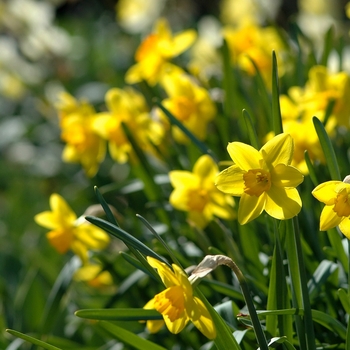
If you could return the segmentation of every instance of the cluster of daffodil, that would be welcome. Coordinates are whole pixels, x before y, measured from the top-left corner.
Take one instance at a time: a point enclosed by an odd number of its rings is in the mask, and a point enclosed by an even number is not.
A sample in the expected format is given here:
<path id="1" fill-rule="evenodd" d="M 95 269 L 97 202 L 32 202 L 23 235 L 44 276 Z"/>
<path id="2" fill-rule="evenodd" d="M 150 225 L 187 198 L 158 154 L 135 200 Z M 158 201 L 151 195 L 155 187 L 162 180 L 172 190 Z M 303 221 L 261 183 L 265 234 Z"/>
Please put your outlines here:
<path id="1" fill-rule="evenodd" d="M 172 190 L 167 200 L 174 209 L 187 213 L 187 222 L 201 232 L 214 220 L 233 221 L 237 218 L 239 224 L 244 225 L 256 219 L 264 212 L 274 219 L 287 220 L 295 218 L 302 209 L 302 197 L 297 188 L 315 165 L 323 165 L 330 161 L 324 154 L 324 146 L 314 124 L 317 118 L 330 141 L 336 135 L 350 133 L 350 75 L 344 71 L 333 73 L 324 65 L 319 64 L 312 66 L 304 83 L 287 89 L 287 93 L 280 96 L 274 89 L 276 82 L 271 77 L 278 66 L 271 63 L 271 51 L 276 49 L 280 75 L 289 74 L 290 51 L 276 29 L 271 26 L 262 27 L 252 18 L 245 17 L 234 26 L 228 24 L 222 29 L 221 37 L 227 45 L 231 66 L 245 76 L 260 79 L 268 95 L 278 107 L 280 126 L 261 136 L 266 142 L 260 148 L 257 135 L 249 135 L 252 145 L 231 139 L 226 149 L 232 161 L 220 163 L 214 153 L 203 145 L 217 131 L 215 121 L 222 106 L 219 102 L 230 100 L 227 91 L 209 90 L 211 75 L 203 78 L 195 60 L 186 69 L 174 63 L 175 59 L 196 43 L 197 33 L 192 29 L 173 34 L 167 21 L 163 18 L 157 20 L 152 32 L 143 39 L 135 54 L 135 63 L 125 73 L 126 84 L 144 84 L 156 97 L 155 107 L 151 108 L 145 96 L 134 87 L 110 88 L 105 97 L 106 109 L 97 111 L 88 101 L 79 101 L 67 93 L 62 93 L 57 107 L 62 139 L 65 143 L 63 161 L 80 163 L 89 178 L 95 176 L 108 151 L 111 158 L 118 163 L 129 162 L 131 167 L 140 161 L 139 150 L 166 170 Z M 100 227 L 113 234 L 120 231 L 144 269 L 154 276 L 155 270 L 166 288 L 143 306 L 143 310 L 156 310 L 159 314 L 148 314 L 146 326 L 150 334 L 156 333 L 165 325 L 171 333 L 178 334 L 191 321 L 205 337 L 211 340 L 217 337 L 215 313 L 196 289 L 197 275 L 188 276 L 174 257 L 171 265 L 137 241 L 136 247 L 146 250 L 141 255 L 135 248 L 135 242 L 116 225 L 112 228 L 110 224 L 91 218 L 78 218 L 59 194 L 53 194 L 50 199 L 51 210 L 39 214 L 34 218 L 38 224 L 52 230 L 46 236 L 59 253 L 66 253 L 69 249 L 81 259 L 82 267 L 76 273 L 77 279 L 89 281 L 93 285 L 112 283 L 112 276 L 99 265 L 91 263 L 91 251 L 104 249 L 109 241 L 108 235 Z M 350 180 L 347 176 L 343 181 L 333 179 L 315 186 L 309 193 L 325 205 L 320 216 L 319 229 L 324 232 L 336 227 L 350 240 Z M 194 165 L 192 171 L 188 169 L 186 161 L 178 161 L 179 169 L 167 164 L 170 147 L 189 148 L 193 142 L 204 155 L 191 154 Z M 255 322 L 253 326 L 261 349 L 267 348 Z M 206 264 L 210 265 L 216 261 L 214 257 Z M 303 305 L 307 319 L 308 306 Z M 246 300 L 252 319 L 252 310 Z M 240 198 L 237 206 L 234 197 Z M 248 88 L 252 80 L 246 80 Z M 229 165 L 220 171 L 223 164 Z"/>

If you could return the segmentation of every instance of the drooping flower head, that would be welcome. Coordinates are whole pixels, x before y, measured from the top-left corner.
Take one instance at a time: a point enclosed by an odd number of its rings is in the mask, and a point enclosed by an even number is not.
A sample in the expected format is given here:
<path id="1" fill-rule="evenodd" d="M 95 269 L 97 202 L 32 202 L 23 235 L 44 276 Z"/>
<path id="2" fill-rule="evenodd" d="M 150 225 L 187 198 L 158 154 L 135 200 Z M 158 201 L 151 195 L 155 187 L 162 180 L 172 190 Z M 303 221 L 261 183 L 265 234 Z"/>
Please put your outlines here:
<path id="1" fill-rule="evenodd" d="M 191 222 L 195 223 L 198 227 L 203 228 L 211 221 L 214 215 L 224 219 L 233 219 L 236 215 L 233 209 L 234 203 L 233 198 L 224 194 L 215 187 L 214 182 L 215 178 L 218 173 L 218 167 L 210 156 L 204 155 L 198 159 L 193 168 L 193 172 L 187 171 L 172 171 L 169 173 L 170 181 L 174 189 L 170 196 L 169 200 L 174 208 L 188 212 L 188 217 Z"/>
<path id="2" fill-rule="evenodd" d="M 61 130 L 61 138 L 66 144 L 62 156 L 63 160 L 67 162 L 80 163 L 86 172 L 87 176 L 91 177 L 95 175 L 98 169 L 99 164 L 103 161 L 106 151 L 105 141 L 94 131 L 93 127 L 96 117 L 96 113 L 93 107 L 88 102 L 84 101 L 79 102 L 72 96 L 67 93 L 60 94 L 60 101 L 57 105 L 57 109 L 59 113 L 59 117 Z"/>
<path id="3" fill-rule="evenodd" d="M 192 286 L 188 278 L 181 268 L 175 264 L 172 265 L 173 271 L 165 264 L 151 257 L 147 257 L 147 260 L 152 267 L 156 269 L 166 288 L 164 291 L 158 294 L 146 304 L 145 308 L 149 309 L 153 308 L 162 314 L 165 323 L 169 331 L 174 334 L 181 332 L 188 322 L 192 321 L 195 326 L 209 339 L 214 339 L 216 336 L 216 330 L 210 314 L 202 301 L 198 297 L 194 296 Z M 149 320 L 146 325 L 150 332 L 157 332 L 163 324 L 159 320 L 155 321 Z"/>
<path id="4" fill-rule="evenodd" d="M 301 208 L 302 203 L 298 192 L 296 188 L 303 180 L 303 175 L 297 169 L 290 165 L 293 157 L 293 138 L 288 134 L 283 133 L 276 136 L 265 144 L 259 151 L 249 145 L 238 142 L 229 143 L 227 148 L 230 156 L 235 164 L 220 173 L 216 179 L 216 184 L 217 188 L 225 193 L 240 197 L 238 213 L 238 220 L 240 224 L 244 224 L 258 217 L 264 210 L 274 218 L 282 220 L 291 218 L 298 214 Z"/>
<path id="5" fill-rule="evenodd" d="M 63 198 L 57 194 L 52 194 L 50 197 L 50 203 L 51 211 L 45 211 L 36 215 L 34 218 L 37 224 L 46 228 L 51 229 L 51 231 L 47 233 L 47 237 L 50 243 L 59 253 L 64 254 L 70 249 L 81 258 L 84 265 L 88 259 L 88 249 L 94 249 L 99 250 L 104 249 L 109 242 L 109 236 L 102 230 L 84 220 L 84 221 L 79 220 L 76 215 Z"/>
<path id="6" fill-rule="evenodd" d="M 156 23 L 154 31 L 146 37 L 137 50 L 135 56 L 136 64 L 129 69 L 126 74 L 125 79 L 128 84 L 133 84 L 145 80 L 151 85 L 155 85 L 166 71 L 171 70 L 181 70 L 169 62 L 170 59 L 179 55 L 192 45 L 196 37 L 196 32 L 190 29 L 174 35 L 172 33 L 167 20 L 161 17 Z"/>
<path id="7" fill-rule="evenodd" d="M 321 213 L 320 222 L 320 230 L 323 231 L 339 226 L 340 231 L 350 240 L 350 178 L 348 175 L 343 182 L 339 181 L 328 181 L 317 186 L 312 192 L 313 196 L 325 205 Z"/>

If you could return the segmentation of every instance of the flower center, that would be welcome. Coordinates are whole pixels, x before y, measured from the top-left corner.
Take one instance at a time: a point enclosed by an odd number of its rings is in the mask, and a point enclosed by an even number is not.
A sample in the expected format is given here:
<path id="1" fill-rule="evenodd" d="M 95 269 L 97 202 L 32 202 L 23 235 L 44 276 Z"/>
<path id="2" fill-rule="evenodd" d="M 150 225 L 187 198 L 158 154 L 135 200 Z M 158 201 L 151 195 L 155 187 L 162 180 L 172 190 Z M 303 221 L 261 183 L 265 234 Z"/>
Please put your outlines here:
<path id="1" fill-rule="evenodd" d="M 154 299 L 154 308 L 164 316 L 167 315 L 172 322 L 179 318 L 183 312 L 185 308 L 185 303 L 184 292 L 181 286 L 173 286 L 156 295 Z"/>
<path id="2" fill-rule="evenodd" d="M 173 112 L 176 118 L 180 120 L 180 121 L 184 121 L 190 118 L 193 113 L 194 113 L 196 108 L 195 105 L 194 101 L 189 98 L 185 96 L 177 96 L 173 98 L 173 103 L 174 105 Z"/>
<path id="3" fill-rule="evenodd" d="M 350 189 L 343 188 L 337 195 L 336 199 L 335 200 L 335 204 L 333 208 L 334 212 L 336 212 L 339 217 L 346 217 L 350 216 Z"/>
<path id="4" fill-rule="evenodd" d="M 244 192 L 252 196 L 254 195 L 258 197 L 259 196 L 264 192 L 269 190 L 271 186 L 271 177 L 269 172 L 262 169 L 252 169 L 243 175 L 244 184 L 245 184 Z"/>
<path id="5" fill-rule="evenodd" d="M 199 189 L 197 190 L 190 190 L 188 194 L 188 199 L 187 204 L 190 212 L 191 211 L 203 212 L 204 208 L 207 204 L 209 199 L 209 196 L 207 191 L 203 189 Z"/>

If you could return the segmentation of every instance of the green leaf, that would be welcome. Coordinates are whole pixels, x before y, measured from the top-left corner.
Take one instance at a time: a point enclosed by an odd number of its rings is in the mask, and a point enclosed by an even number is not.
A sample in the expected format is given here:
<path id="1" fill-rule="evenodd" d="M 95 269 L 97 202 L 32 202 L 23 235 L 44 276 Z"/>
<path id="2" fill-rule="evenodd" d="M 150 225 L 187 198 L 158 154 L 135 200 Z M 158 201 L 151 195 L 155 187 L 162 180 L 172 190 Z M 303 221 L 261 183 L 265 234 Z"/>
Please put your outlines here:
<path id="1" fill-rule="evenodd" d="M 235 85 L 235 81 L 232 70 L 231 63 L 231 59 L 228 44 L 224 39 L 222 48 L 223 68 L 223 88 L 225 92 L 224 107 L 225 114 L 231 119 L 234 113 L 234 109 Z"/>
<path id="2" fill-rule="evenodd" d="M 256 132 L 253 122 L 248 112 L 244 109 L 242 112 L 243 119 L 244 119 L 246 124 L 250 141 L 251 145 L 258 150 L 260 149 L 260 145 Z"/>
<path id="3" fill-rule="evenodd" d="M 327 164 L 331 178 L 332 180 L 337 181 L 341 181 L 341 178 L 337 160 L 335 154 L 334 149 L 327 133 L 322 123 L 317 117 L 313 117 L 313 123 L 319 139 Z"/>
<path id="4" fill-rule="evenodd" d="M 40 346 L 45 349 L 50 350 L 63 350 L 47 343 L 42 341 L 35 338 L 22 333 L 11 329 L 8 329 L 5 331 L 12 335 L 22 339 L 34 345 Z"/>
<path id="5" fill-rule="evenodd" d="M 127 244 L 138 250 L 146 256 L 150 256 L 155 258 L 167 264 L 169 263 L 166 260 L 140 241 L 119 227 L 112 224 L 102 219 L 96 217 L 90 216 L 86 216 L 86 220 L 99 227 L 109 233 L 113 236 L 118 238 Z"/>
<path id="6" fill-rule="evenodd" d="M 270 348 L 275 348 L 279 346 L 279 344 L 283 344 L 286 349 L 289 350 L 295 350 L 295 347 L 288 341 L 287 337 L 281 336 L 283 337 L 275 337 L 270 340 L 268 344 Z M 259 350 L 261 348 L 257 349 Z"/>
<path id="7" fill-rule="evenodd" d="M 350 298 L 346 290 L 341 288 L 338 291 L 338 295 L 343 307 L 346 312 L 346 313 L 350 314 Z"/>
<path id="8" fill-rule="evenodd" d="M 312 182 L 315 187 L 319 184 L 319 182 L 316 175 L 315 170 L 310 158 L 308 151 L 307 150 L 304 152 L 304 156 L 305 160 L 309 173 L 310 178 Z"/>
<path id="9" fill-rule="evenodd" d="M 100 326 L 112 335 L 124 343 L 128 344 L 136 349 L 143 350 L 147 349 L 148 350 L 167 350 L 164 348 L 131 332 L 123 328 L 106 321 L 100 321 L 99 324 Z"/>
<path id="10" fill-rule="evenodd" d="M 94 189 L 97 197 L 106 214 L 107 220 L 113 224 L 117 226 L 119 226 L 119 225 L 109 206 L 102 195 L 97 186 L 95 186 Z"/>
<path id="11" fill-rule="evenodd" d="M 162 315 L 158 311 L 154 310 L 149 310 L 138 308 L 119 308 L 115 309 L 84 309 L 76 311 L 75 314 L 78 317 L 86 319 L 100 320 L 113 321 L 132 321 L 159 320 L 163 319 Z"/>
<path id="12" fill-rule="evenodd" d="M 321 59 L 320 65 L 327 66 L 329 54 L 333 50 L 334 46 L 334 29 L 332 25 L 328 30 L 324 36 L 325 40 L 324 41 L 322 58 Z"/>
<path id="13" fill-rule="evenodd" d="M 273 50 L 272 55 L 272 110 L 273 130 L 275 134 L 275 135 L 279 134 L 283 132 L 282 120 L 280 108 L 279 93 L 279 82 L 278 71 L 277 60 L 275 52 Z"/>

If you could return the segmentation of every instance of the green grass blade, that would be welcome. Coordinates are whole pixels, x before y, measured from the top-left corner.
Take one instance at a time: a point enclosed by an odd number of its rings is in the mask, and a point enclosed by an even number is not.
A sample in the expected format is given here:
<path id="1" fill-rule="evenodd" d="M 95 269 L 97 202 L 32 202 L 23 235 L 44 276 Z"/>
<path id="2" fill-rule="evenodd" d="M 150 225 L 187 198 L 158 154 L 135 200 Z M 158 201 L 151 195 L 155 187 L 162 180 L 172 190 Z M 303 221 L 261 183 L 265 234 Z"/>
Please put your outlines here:
<path id="1" fill-rule="evenodd" d="M 97 186 L 95 186 L 94 189 L 99 202 L 103 208 L 104 210 L 108 221 L 115 225 L 119 227 L 119 225 L 109 206 L 102 195 Z"/>
<path id="2" fill-rule="evenodd" d="M 22 339 L 34 345 L 39 346 L 47 350 L 63 350 L 40 340 L 22 333 L 11 329 L 8 329 L 5 331 L 12 335 Z"/>
<path id="3" fill-rule="evenodd" d="M 317 117 L 313 117 L 313 123 L 319 139 L 327 164 L 330 174 L 332 180 L 337 181 L 335 180 L 341 181 L 341 178 L 339 168 L 334 149 L 327 133 L 322 123 Z"/>
<path id="4" fill-rule="evenodd" d="M 310 178 L 312 182 L 315 187 L 319 184 L 319 182 L 317 178 L 315 170 L 310 158 L 308 151 L 307 150 L 304 152 L 304 156 L 305 160 L 309 173 Z"/>
<path id="5" fill-rule="evenodd" d="M 123 328 L 106 321 L 100 321 L 99 324 L 102 328 L 118 339 L 124 343 L 131 345 L 133 348 L 141 350 L 166 350 L 166 349 L 150 341 L 140 337 L 137 335 Z"/>
<path id="6" fill-rule="evenodd" d="M 323 48 L 322 58 L 321 59 L 320 64 L 324 66 L 327 66 L 328 60 L 330 53 L 334 47 L 334 28 L 335 27 L 331 26 L 326 33 L 324 37 L 325 38 Z"/>
<path id="7" fill-rule="evenodd" d="M 258 150 L 260 149 L 260 143 L 258 139 L 256 131 L 252 120 L 248 112 L 244 109 L 242 112 L 243 119 L 244 119 L 246 124 L 250 141 L 251 145 Z"/>
<path id="8" fill-rule="evenodd" d="M 283 132 L 282 118 L 280 109 L 279 94 L 279 80 L 278 73 L 277 60 L 275 52 L 273 50 L 272 55 L 272 112 L 273 130 L 275 134 L 275 135 L 279 134 Z"/>
<path id="9" fill-rule="evenodd" d="M 228 45 L 225 39 L 222 47 L 223 69 L 223 83 L 222 81 L 223 88 L 224 92 L 225 90 L 224 109 L 225 115 L 230 118 L 234 115 L 234 111 L 235 103 L 234 99 L 235 95 L 235 80 L 233 74 L 231 63 L 231 59 Z"/>
<path id="10" fill-rule="evenodd" d="M 84 309 L 76 311 L 75 314 L 78 317 L 86 319 L 100 320 L 111 321 L 134 321 L 159 320 L 163 319 L 162 315 L 158 311 L 154 310 L 149 310 L 137 308 L 120 308 L 116 309 Z"/>
<path id="11" fill-rule="evenodd" d="M 166 260 L 140 241 L 119 227 L 112 224 L 102 219 L 96 217 L 90 216 L 86 216 L 86 220 L 99 227 L 109 233 L 113 236 L 118 238 L 127 244 L 138 250 L 146 256 L 150 256 L 155 258 L 167 264 L 168 264 Z"/>

